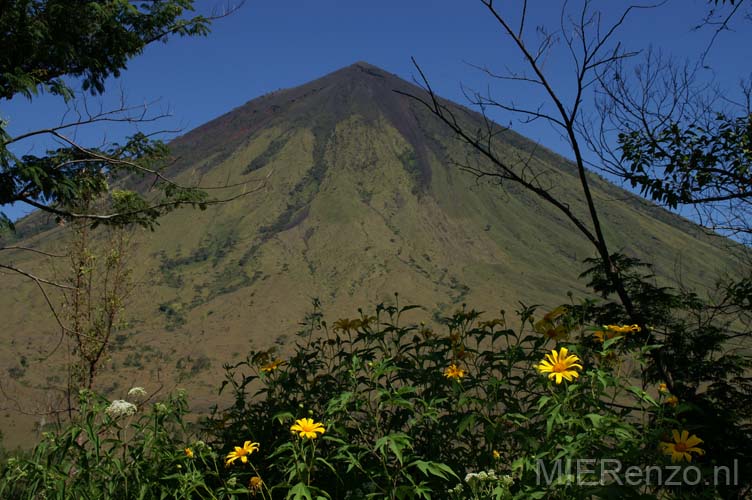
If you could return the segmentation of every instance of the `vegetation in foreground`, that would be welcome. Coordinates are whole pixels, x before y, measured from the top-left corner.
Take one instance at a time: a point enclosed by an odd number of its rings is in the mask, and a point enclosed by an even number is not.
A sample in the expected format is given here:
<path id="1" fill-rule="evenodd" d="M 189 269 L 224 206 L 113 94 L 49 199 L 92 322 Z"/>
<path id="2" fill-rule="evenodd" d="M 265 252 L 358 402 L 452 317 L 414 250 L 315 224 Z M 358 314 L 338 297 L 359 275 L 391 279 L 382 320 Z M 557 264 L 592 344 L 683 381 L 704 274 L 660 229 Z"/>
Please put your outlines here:
<path id="1" fill-rule="evenodd" d="M 744 314 L 737 305 L 749 300 L 738 283 L 726 287 L 722 303 L 710 305 L 691 294 L 656 288 L 635 276 L 629 283 L 649 322 L 650 331 L 617 321 L 622 313 L 612 302 L 582 301 L 542 312 L 533 307 L 521 307 L 515 320 L 487 316 L 466 307 L 443 319 L 442 331 L 405 321 L 417 306 L 379 305 L 374 310 L 327 324 L 318 307 L 307 317 L 291 357 L 281 358 L 274 351 L 252 352 L 245 361 L 228 367 L 222 390 L 231 390 L 236 403 L 189 429 L 186 395 L 180 392 L 163 401 L 149 402 L 143 388 L 133 388 L 125 400 L 110 401 L 82 390 L 79 417 L 66 428 L 47 434 L 29 457 L 8 459 L 3 465 L 0 492 L 2 498 L 388 498 L 392 499 L 435 498 L 735 498 L 749 492 L 752 445 L 749 424 L 749 357 L 734 351 L 729 343 Z M 666 378 L 660 379 L 654 362 L 660 356 Z"/>

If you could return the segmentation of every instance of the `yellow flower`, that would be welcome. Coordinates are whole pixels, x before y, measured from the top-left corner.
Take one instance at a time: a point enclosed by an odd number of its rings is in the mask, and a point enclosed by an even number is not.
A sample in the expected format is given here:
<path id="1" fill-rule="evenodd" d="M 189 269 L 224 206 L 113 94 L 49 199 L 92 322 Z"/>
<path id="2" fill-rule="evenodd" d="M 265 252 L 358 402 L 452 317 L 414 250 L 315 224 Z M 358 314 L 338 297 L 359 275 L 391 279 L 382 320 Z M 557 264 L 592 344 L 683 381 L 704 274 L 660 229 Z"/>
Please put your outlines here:
<path id="1" fill-rule="evenodd" d="M 324 434 L 325 430 L 322 423 L 316 423 L 310 418 L 297 419 L 293 426 L 289 429 L 294 432 L 298 432 L 301 438 L 305 438 L 314 439 L 318 437 L 316 433 Z"/>
<path id="2" fill-rule="evenodd" d="M 617 333 L 609 330 L 604 330 L 606 331 L 598 331 L 594 332 L 594 337 L 595 335 L 596 340 L 602 343 L 615 337 L 618 335 Z"/>
<path id="3" fill-rule="evenodd" d="M 504 326 L 505 323 L 503 319 L 497 318 L 494 319 L 489 321 L 482 321 L 478 323 L 478 327 L 482 329 L 485 329 L 492 330 L 497 326 Z"/>
<path id="4" fill-rule="evenodd" d="M 562 347 L 558 353 L 555 349 L 549 354 L 544 355 L 547 358 L 541 361 L 537 368 L 542 373 L 549 373 L 548 378 L 552 380 L 555 379 L 556 383 L 560 384 L 563 379 L 570 381 L 580 376 L 575 369 L 583 367 L 579 364 L 580 360 L 576 355 L 569 355 L 567 348 Z"/>
<path id="5" fill-rule="evenodd" d="M 495 450 L 493 450 L 493 457 L 495 460 L 499 460 L 501 457 L 501 455 L 499 451 Z"/>
<path id="6" fill-rule="evenodd" d="M 191 459 L 194 458 L 194 453 L 191 448 L 185 448 L 184 451 L 185 455 L 189 458 Z"/>
<path id="7" fill-rule="evenodd" d="M 603 325 L 604 330 L 594 332 L 595 339 L 602 343 L 615 337 L 628 333 L 637 332 L 641 331 L 640 327 L 636 324 L 628 325 L 623 326 L 615 325 Z"/>
<path id="8" fill-rule="evenodd" d="M 668 393 L 668 389 L 667 384 L 662 382 L 663 383 L 659 383 L 658 390 L 662 393 Z"/>
<path id="9" fill-rule="evenodd" d="M 547 321 L 552 321 L 562 316 L 567 312 L 567 308 L 564 306 L 559 306 L 544 315 L 543 319 Z"/>
<path id="10" fill-rule="evenodd" d="M 634 324 L 632 325 L 619 326 L 617 325 L 605 325 L 604 328 L 610 331 L 621 334 L 637 332 L 641 331 L 641 329 L 638 325 Z"/>
<path id="11" fill-rule="evenodd" d="M 444 370 L 444 376 L 451 379 L 451 378 L 460 379 L 465 376 L 465 370 L 459 368 L 456 364 L 452 363 L 449 367 Z"/>
<path id="12" fill-rule="evenodd" d="M 251 491 L 254 496 L 258 491 L 260 491 L 263 484 L 262 480 L 259 476 L 255 476 L 250 479 L 249 484 L 249 488 Z"/>
<path id="13" fill-rule="evenodd" d="M 691 453 L 696 453 L 699 455 L 704 455 L 704 451 L 696 446 L 704 441 L 694 435 L 689 435 L 688 431 L 684 430 L 680 433 L 676 430 L 672 430 L 673 442 L 661 442 L 660 447 L 665 455 L 670 455 L 672 462 L 678 462 L 685 459 L 691 463 Z"/>
<path id="14" fill-rule="evenodd" d="M 678 403 L 679 401 L 677 397 L 673 395 L 671 395 L 666 399 L 665 403 L 675 407 Z"/>
<path id="15" fill-rule="evenodd" d="M 564 324 L 555 324 L 567 311 L 566 307 L 562 306 L 561 305 L 543 316 L 543 318 L 534 324 L 534 330 L 539 333 L 553 340 L 563 340 L 569 335 L 569 328 Z"/>
<path id="16" fill-rule="evenodd" d="M 348 332 L 359 329 L 363 326 L 363 322 L 359 319 L 352 320 L 345 318 L 341 318 L 333 323 L 333 331 L 339 331 Z"/>
<path id="17" fill-rule="evenodd" d="M 271 372 L 275 370 L 281 365 L 285 363 L 284 361 L 277 359 L 274 360 L 262 366 L 261 369 L 262 372 Z"/>
<path id="18" fill-rule="evenodd" d="M 248 459 L 248 455 L 252 454 L 254 452 L 259 450 L 259 443 L 249 441 L 245 441 L 243 447 L 235 446 L 234 451 L 231 451 L 226 457 L 226 466 L 231 465 L 235 460 L 240 459 L 242 463 L 247 463 Z"/>

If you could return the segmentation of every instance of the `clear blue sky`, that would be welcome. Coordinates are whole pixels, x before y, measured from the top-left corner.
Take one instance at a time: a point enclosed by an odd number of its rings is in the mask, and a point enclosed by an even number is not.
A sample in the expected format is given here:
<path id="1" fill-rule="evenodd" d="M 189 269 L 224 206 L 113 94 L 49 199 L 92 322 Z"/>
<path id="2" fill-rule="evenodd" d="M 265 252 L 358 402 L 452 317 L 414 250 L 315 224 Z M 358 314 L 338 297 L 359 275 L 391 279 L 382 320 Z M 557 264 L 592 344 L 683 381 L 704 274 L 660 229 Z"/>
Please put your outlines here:
<path id="1" fill-rule="evenodd" d="M 409 57 L 416 57 L 438 93 L 457 102 L 464 102 L 461 84 L 483 91 L 489 84 L 496 97 L 512 96 L 535 103 L 537 98 L 528 88 L 490 81 L 466 63 L 476 63 L 502 72 L 505 65 L 516 67 L 520 57 L 480 2 L 475 0 L 383 0 L 378 2 L 345 0 L 249 0 L 236 14 L 215 22 L 207 38 L 175 39 L 148 47 L 144 54 L 132 60 L 120 79 L 110 81 L 103 105 L 111 105 L 122 89 L 131 105 L 159 100 L 151 109 L 171 111 L 172 116 L 159 127 L 187 131 L 269 91 L 301 84 L 361 59 L 410 80 L 416 73 Z M 652 45 L 679 58 L 696 58 L 705 48 L 712 34 L 711 30 L 692 31 L 707 10 L 707 0 L 668 0 L 664 6 L 632 15 L 618 35 L 628 49 L 644 49 Z M 710 55 L 714 77 L 732 93 L 740 79 L 750 77 L 749 48 L 752 44 L 752 22 L 743 22 L 741 17 L 718 39 Z M 0 116 L 10 122 L 9 131 L 13 135 L 59 122 L 66 108 L 58 99 L 44 95 L 29 102 L 20 97 L 0 107 Z M 545 124 L 524 125 L 513 123 L 515 130 L 566 156 L 571 156 L 558 133 Z M 560 0 L 532 0 L 527 20 L 531 28 L 538 24 L 559 27 Z M 565 85 L 571 78 L 573 69 L 564 52 L 557 52 L 544 66 L 554 83 Z M 104 139 L 116 139 L 126 132 L 122 128 L 92 128 L 77 131 L 77 139 L 94 146 Z M 619 0 L 593 1 L 594 6 L 604 9 L 605 21 L 612 19 L 630 3 Z M 38 151 L 49 144 L 41 140 L 24 142 L 15 152 Z M 198 13 L 207 13 L 220 4 L 204 0 L 196 0 Z M 12 219 L 24 213 L 25 207 L 1 207 Z M 508 124 L 512 117 L 506 115 L 493 115 L 501 123 Z M 514 8 L 521 3 L 515 0 L 498 2 Z"/>

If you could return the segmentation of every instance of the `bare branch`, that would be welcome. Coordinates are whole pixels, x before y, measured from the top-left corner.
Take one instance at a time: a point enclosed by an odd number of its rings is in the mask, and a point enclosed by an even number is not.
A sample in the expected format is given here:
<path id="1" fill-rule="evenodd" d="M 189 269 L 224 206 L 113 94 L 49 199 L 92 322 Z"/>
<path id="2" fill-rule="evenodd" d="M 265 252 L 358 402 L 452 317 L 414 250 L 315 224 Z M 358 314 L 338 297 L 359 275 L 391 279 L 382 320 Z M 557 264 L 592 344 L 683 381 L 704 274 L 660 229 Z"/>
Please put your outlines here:
<path id="1" fill-rule="evenodd" d="M 698 29 L 705 25 L 717 26 L 712 36 L 700 58 L 700 63 L 705 67 L 705 61 L 710 51 L 720 35 L 724 31 L 729 30 L 729 23 L 737 14 L 745 0 L 739 0 L 734 4 L 732 2 L 732 8 L 729 14 L 717 21 L 713 19 L 715 11 L 711 10 L 700 25 L 694 29 Z"/>
<path id="2" fill-rule="evenodd" d="M 6 246 L 4 247 L 0 247 L 0 251 L 11 250 L 16 250 L 27 251 L 37 253 L 45 256 L 57 258 L 66 257 L 66 255 L 54 254 L 42 251 L 37 249 L 21 246 Z"/>
<path id="3" fill-rule="evenodd" d="M 63 289 L 72 289 L 72 287 L 65 285 L 60 283 L 54 282 L 40 278 L 28 272 L 10 265 L 6 264 L 0 263 L 0 268 L 6 269 L 15 272 L 24 276 L 31 279 L 39 284 L 40 283 L 46 284 L 52 286 Z"/>

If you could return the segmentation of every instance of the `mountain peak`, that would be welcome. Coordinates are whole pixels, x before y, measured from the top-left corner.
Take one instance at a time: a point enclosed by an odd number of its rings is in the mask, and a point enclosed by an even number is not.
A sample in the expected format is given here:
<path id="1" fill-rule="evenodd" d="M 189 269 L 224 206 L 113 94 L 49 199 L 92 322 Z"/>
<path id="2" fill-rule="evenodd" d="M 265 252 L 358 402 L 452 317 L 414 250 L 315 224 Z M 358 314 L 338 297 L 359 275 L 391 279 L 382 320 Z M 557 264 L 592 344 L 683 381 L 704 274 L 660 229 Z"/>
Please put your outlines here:
<path id="1" fill-rule="evenodd" d="M 350 65 L 334 71 L 329 75 L 336 75 L 340 74 L 343 76 L 356 78 L 366 76 L 381 78 L 392 78 L 396 80 L 400 80 L 400 78 L 393 74 L 388 72 L 381 68 L 364 61 L 358 61 Z"/>
<path id="2" fill-rule="evenodd" d="M 358 61 L 309 82 L 295 87 L 271 92 L 252 100 L 174 140 L 170 145 L 180 157 L 194 157 L 194 151 L 218 155 L 218 160 L 224 158 L 260 130 L 283 118 L 287 121 L 304 123 L 315 128 L 331 130 L 334 125 L 355 113 L 368 120 L 384 117 L 412 142 L 418 139 L 416 132 L 419 128 L 415 116 L 415 102 L 393 91 L 398 90 L 419 94 L 424 90 L 399 77 L 365 61 Z M 413 143 L 419 158 L 423 160 L 424 146 Z"/>

